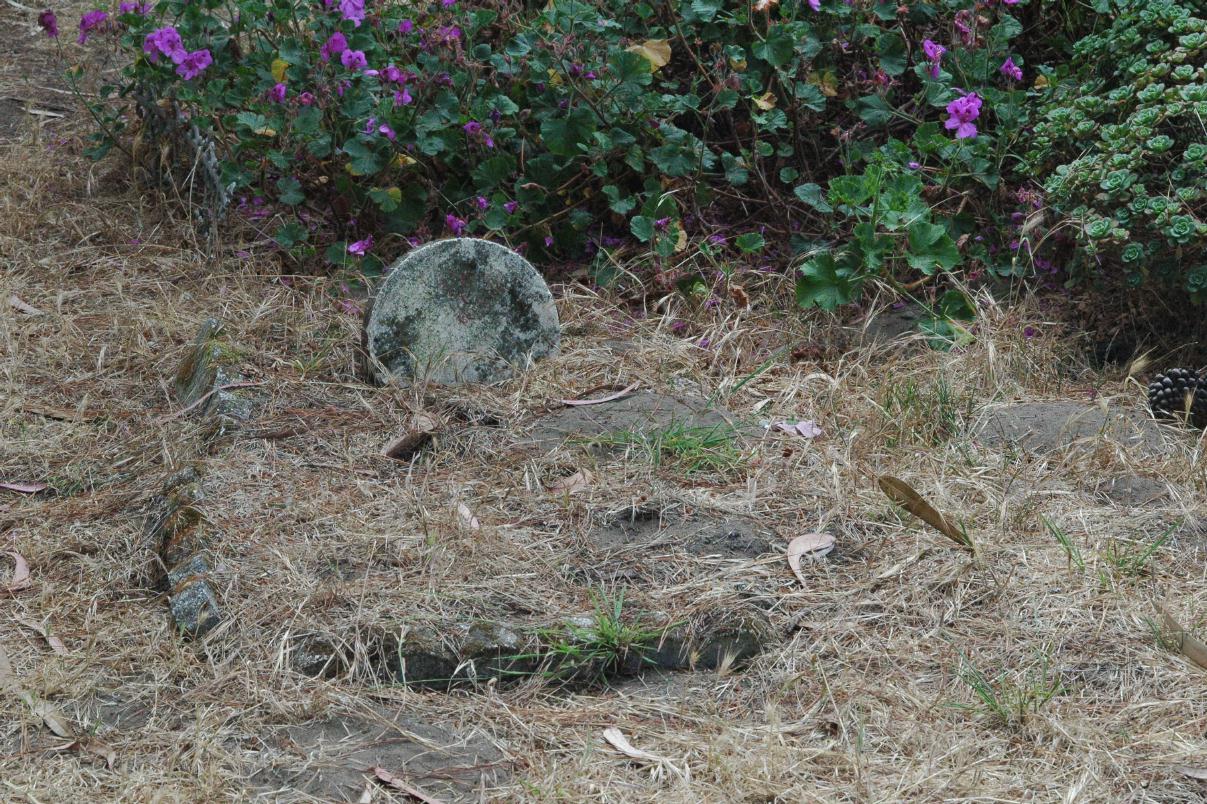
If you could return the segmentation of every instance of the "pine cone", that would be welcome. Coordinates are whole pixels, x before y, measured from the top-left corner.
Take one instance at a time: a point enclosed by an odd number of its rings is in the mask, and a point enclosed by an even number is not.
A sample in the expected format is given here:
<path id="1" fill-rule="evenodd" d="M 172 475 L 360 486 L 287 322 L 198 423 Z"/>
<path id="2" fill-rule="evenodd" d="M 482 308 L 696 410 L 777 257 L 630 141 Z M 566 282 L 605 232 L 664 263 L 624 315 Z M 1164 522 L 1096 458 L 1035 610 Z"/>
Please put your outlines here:
<path id="1" fill-rule="evenodd" d="M 1192 369 L 1174 368 L 1156 376 L 1148 386 L 1148 397 L 1150 408 L 1155 416 L 1185 422 L 1199 429 L 1207 429 L 1207 384 L 1197 371 Z"/>

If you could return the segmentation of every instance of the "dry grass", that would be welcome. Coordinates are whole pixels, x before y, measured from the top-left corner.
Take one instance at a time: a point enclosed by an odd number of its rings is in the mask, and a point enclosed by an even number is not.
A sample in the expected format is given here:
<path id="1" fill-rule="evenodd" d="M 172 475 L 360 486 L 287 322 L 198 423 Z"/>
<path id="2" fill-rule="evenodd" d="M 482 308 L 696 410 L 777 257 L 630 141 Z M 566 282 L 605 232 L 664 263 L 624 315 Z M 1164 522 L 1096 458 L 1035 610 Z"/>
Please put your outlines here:
<path id="1" fill-rule="evenodd" d="M 1161 647 L 1147 624 L 1162 599 L 1187 623 L 1207 616 L 1202 535 L 1205 483 L 1201 443 L 1173 432 L 1160 458 L 1144 459 L 1104 440 L 1091 451 L 1020 456 L 981 448 L 968 436 L 971 419 L 991 401 L 1070 399 L 1139 407 L 1142 393 L 1123 378 L 1088 372 L 1055 324 L 1026 340 L 1022 324 L 1040 325 L 1024 306 L 1003 308 L 982 297 L 979 340 L 960 352 L 855 347 L 832 319 L 789 313 L 787 287 L 746 288 L 764 307 L 689 309 L 673 297 L 646 317 L 578 287 L 559 287 L 564 352 L 496 389 L 369 388 L 353 372 L 358 320 L 338 307 L 338 281 L 300 277 L 285 285 L 269 252 L 234 243 L 213 260 L 187 247 L 187 230 L 160 205 L 102 179 L 113 165 L 91 166 L 70 135 L 53 160 L 30 138 L 0 148 L 0 301 L 14 293 L 44 315 L 0 314 L 0 481 L 44 481 L 57 495 L 0 495 L 0 549 L 19 551 L 32 565 L 33 589 L 0 601 L 0 638 L 21 685 L 116 752 L 112 770 L 91 755 L 64 750 L 15 696 L 0 696 L 0 797 L 15 800 L 227 800 L 256 794 L 246 777 L 270 755 L 303 767 L 308 757 L 273 744 L 276 727 L 381 706 L 490 737 L 515 767 L 510 786 L 484 792 L 492 800 L 1201 801 L 1203 786 L 1176 768 L 1207 766 L 1207 710 L 1202 671 Z M 289 634 L 322 629 L 356 641 L 365 629 L 499 617 L 533 622 L 590 611 L 606 562 L 629 563 L 628 605 L 690 618 L 743 601 L 767 608 L 778 638 L 748 669 L 572 692 L 538 681 L 447 696 L 370 683 L 362 666 L 331 682 L 299 677 L 284 660 Z M 165 418 L 179 407 L 166 386 L 204 316 L 221 316 L 265 402 L 246 434 L 203 453 L 208 515 L 221 529 L 219 584 L 230 621 L 198 645 L 174 634 L 140 525 L 146 503 L 168 471 L 192 460 L 202 445 L 193 418 Z M 637 381 L 649 388 L 716 396 L 730 413 L 753 420 L 815 419 L 826 434 L 813 442 L 776 436 L 745 442 L 738 468 L 684 475 L 673 462 L 654 465 L 637 453 L 596 456 L 573 444 L 548 452 L 520 447 L 520 436 L 553 401 L 602 384 Z M 787 540 L 803 530 L 828 529 L 839 544 L 802 589 L 781 559 L 738 562 L 693 558 L 662 546 L 622 558 L 594 553 L 584 536 L 600 515 L 647 500 L 752 516 Z M 874 484 L 881 472 L 900 476 L 966 525 L 982 552 L 976 561 L 893 509 Z M 1136 473 L 1170 482 L 1173 500 L 1130 511 L 1093 496 L 1098 480 Z M 448 422 L 434 449 L 406 465 L 379 454 L 420 410 Z M 639 747 L 669 759 L 660 768 L 627 761 L 600 739 L 603 728 L 616 725 Z M 585 466 L 596 480 L 584 494 L 545 492 L 554 480 Z M 46 623 L 70 651 L 58 656 L 16 618 Z M 1138 555 L 1174 523 L 1182 522 L 1140 567 L 1109 559 Z M 751 377 L 785 344 L 818 346 L 779 358 Z M 1077 562 L 1054 536 L 1045 517 L 1076 546 Z M 466 528 L 456 504 L 469 506 L 483 526 Z M 458 418 L 487 415 L 501 426 L 471 427 Z M 691 337 L 670 328 L 674 319 L 688 321 Z"/>

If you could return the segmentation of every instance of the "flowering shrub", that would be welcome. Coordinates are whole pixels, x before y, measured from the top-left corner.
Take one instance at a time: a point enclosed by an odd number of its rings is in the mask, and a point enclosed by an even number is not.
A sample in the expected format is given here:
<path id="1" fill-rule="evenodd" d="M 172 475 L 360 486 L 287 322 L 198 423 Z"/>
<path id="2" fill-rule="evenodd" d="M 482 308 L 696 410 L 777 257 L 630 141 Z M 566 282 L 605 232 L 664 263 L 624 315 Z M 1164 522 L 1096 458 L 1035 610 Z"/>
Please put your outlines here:
<path id="1" fill-rule="evenodd" d="M 707 254 L 768 252 L 787 266 L 793 251 L 814 255 L 801 274 L 800 302 L 830 307 L 853 298 L 867 275 L 914 278 L 956 269 L 965 258 L 956 243 L 990 219 L 1004 159 L 1024 120 L 1021 57 L 1008 48 L 1022 28 L 1010 13 L 1017 0 L 951 0 L 902 4 L 864 0 L 554 0 L 542 8 L 493 0 L 442 0 L 418 6 L 359 0 L 164 0 L 153 7 L 126 2 L 115 12 L 93 11 L 80 23 L 80 37 L 111 34 L 130 57 L 122 85 L 110 88 L 115 99 L 143 89 L 170 101 L 221 144 L 225 179 L 275 223 L 272 238 L 298 256 L 321 252 L 334 262 L 385 256 L 406 238 L 495 232 L 528 249 L 573 258 L 626 242 L 637 243 L 667 263 L 694 242 Z M 103 135 L 111 139 L 121 131 L 117 120 Z"/>
<path id="2" fill-rule="evenodd" d="M 1207 18 L 1200 5 L 1169 0 L 1117 0 L 1118 12 L 1110 29 L 1077 42 L 1071 67 L 1056 74 L 1034 133 L 1034 145 L 1026 159 L 1028 169 L 1043 177 L 1048 203 L 1075 225 L 1079 247 L 1073 267 L 1075 277 L 1121 269 L 1134 285 L 1148 277 L 1175 283 L 1198 298 L 1207 296 L 1207 120 Z"/>

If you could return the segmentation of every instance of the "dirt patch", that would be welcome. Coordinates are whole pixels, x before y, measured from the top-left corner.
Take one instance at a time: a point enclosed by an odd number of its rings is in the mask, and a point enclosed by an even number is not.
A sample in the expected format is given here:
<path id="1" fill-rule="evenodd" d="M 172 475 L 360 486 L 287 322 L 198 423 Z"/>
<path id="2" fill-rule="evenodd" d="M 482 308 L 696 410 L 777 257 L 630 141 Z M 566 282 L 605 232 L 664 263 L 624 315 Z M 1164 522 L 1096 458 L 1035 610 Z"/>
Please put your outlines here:
<path id="1" fill-rule="evenodd" d="M 359 801 L 367 786 L 376 787 L 365 770 L 380 767 L 429 794 L 454 801 L 479 800 L 479 796 L 507 782 L 511 767 L 495 743 L 481 733 L 459 731 L 447 726 L 432 725 L 384 708 L 373 709 L 368 714 L 348 712 L 276 730 L 260 752 L 261 766 L 249 776 L 249 784 L 274 800 L 294 800 L 307 795 L 326 801 Z"/>
<path id="2" fill-rule="evenodd" d="M 1101 496 L 1119 505 L 1128 507 L 1149 505 L 1169 498 L 1169 491 L 1167 483 L 1156 479 L 1137 475 L 1128 475 L 1107 479 L 1098 484 L 1095 490 Z"/>

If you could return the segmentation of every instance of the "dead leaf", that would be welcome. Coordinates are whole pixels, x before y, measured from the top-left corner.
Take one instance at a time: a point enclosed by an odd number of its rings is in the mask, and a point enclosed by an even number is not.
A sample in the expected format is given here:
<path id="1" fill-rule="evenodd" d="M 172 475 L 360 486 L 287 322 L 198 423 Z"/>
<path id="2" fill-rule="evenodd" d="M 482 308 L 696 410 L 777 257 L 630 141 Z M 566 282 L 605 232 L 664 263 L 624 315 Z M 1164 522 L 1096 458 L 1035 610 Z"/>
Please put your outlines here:
<path id="1" fill-rule="evenodd" d="M 815 560 L 823 558 L 832 550 L 836 542 L 832 535 L 824 533 L 807 533 L 796 537 L 789 543 L 786 554 L 789 565 L 796 577 L 804 585 L 808 584 L 800 569 L 801 557 L 807 557 Z"/>
<path id="2" fill-rule="evenodd" d="M 643 750 L 635 748 L 618 728 L 614 727 L 604 729 L 603 736 L 606 741 L 624 755 L 633 759 L 657 763 L 670 763 L 667 759 Z"/>
<path id="3" fill-rule="evenodd" d="M 634 53 L 646 59 L 651 64 L 651 72 L 655 72 L 668 64 L 672 57 L 672 53 L 669 41 L 665 39 L 655 40 L 651 39 L 641 43 L 632 45 L 625 49 L 629 52 Z"/>
<path id="4" fill-rule="evenodd" d="M 563 399 L 559 401 L 566 406 L 582 406 L 602 404 L 620 399 L 630 394 L 639 387 L 640 381 L 636 381 L 611 394 L 602 397 L 587 399 Z M 613 388 L 616 386 L 605 386 L 591 389 L 588 393 L 605 388 Z"/>
<path id="5" fill-rule="evenodd" d="M 408 783 L 381 767 L 375 767 L 371 769 L 376 778 L 388 785 L 408 795 L 425 804 L 446 804 L 443 800 L 431 796 L 419 788 Z"/>
<path id="6" fill-rule="evenodd" d="M 568 476 L 560 479 L 554 482 L 548 487 L 549 491 L 570 494 L 574 494 L 588 489 L 594 483 L 594 475 L 589 470 L 581 469 Z"/>
<path id="7" fill-rule="evenodd" d="M 26 494 L 34 494 L 48 489 L 47 484 L 35 482 L 33 483 L 25 483 L 15 482 L 13 483 L 0 483 L 0 488 L 19 493 Z"/>
<path id="8" fill-rule="evenodd" d="M 102 759 L 111 771 L 116 760 L 116 752 L 110 747 L 91 738 L 84 738 L 75 740 L 59 747 L 55 750 L 66 751 L 68 750 L 92 754 Z"/>
<path id="9" fill-rule="evenodd" d="M 12 557 L 15 566 L 12 578 L 7 585 L 3 587 L 3 591 L 12 594 L 31 586 L 32 582 L 29 567 L 25 559 L 18 553 L 14 551 L 5 551 L 4 554 Z"/>
<path id="10" fill-rule="evenodd" d="M 1179 651 L 1194 663 L 1202 668 L 1207 669 L 1207 645 L 1183 628 L 1173 616 L 1162 606 L 1157 607 L 1162 616 L 1162 637 L 1169 640 L 1170 645 L 1175 645 Z"/>
<path id="11" fill-rule="evenodd" d="M 9 297 L 8 301 L 11 306 L 18 311 L 31 316 L 43 315 L 42 311 L 30 305 L 14 294 Z"/>
<path id="12" fill-rule="evenodd" d="M 777 99 L 773 92 L 769 91 L 760 96 L 754 97 L 753 101 L 757 108 L 763 111 L 768 111 L 776 107 Z"/>
<path id="13" fill-rule="evenodd" d="M 411 427 L 408 432 L 385 448 L 382 454 L 392 459 L 402 461 L 409 461 L 416 453 L 430 442 L 438 430 L 439 424 L 435 418 L 422 413 L 415 416 Z"/>
<path id="14" fill-rule="evenodd" d="M 70 730 L 66 725 L 63 717 L 52 704 L 46 701 L 36 701 L 32 695 L 21 687 L 15 676 L 7 653 L 4 648 L 0 645 L 0 689 L 7 691 L 26 704 L 32 713 L 39 717 L 50 730 L 60 737 L 68 738 L 72 737 Z"/>
<path id="15" fill-rule="evenodd" d="M 885 475 L 879 478 L 878 483 L 883 492 L 891 499 L 903 507 L 912 514 L 938 530 L 950 539 L 970 550 L 974 549 L 972 542 L 966 535 L 929 504 L 922 496 L 906 483 L 894 477 Z"/>
<path id="16" fill-rule="evenodd" d="M 750 303 L 749 296 L 743 287 L 736 285 L 729 286 L 729 294 L 736 305 L 744 308 L 749 307 Z"/>
<path id="17" fill-rule="evenodd" d="M 1175 770 L 1184 775 L 1197 780 L 1207 781 L 1207 768 L 1197 768 L 1185 766 L 1176 766 Z"/>
<path id="18" fill-rule="evenodd" d="M 774 424 L 775 428 L 782 432 L 808 439 L 813 439 L 823 434 L 823 430 L 812 421 L 808 420 L 803 420 L 795 423 L 787 422 L 779 422 Z"/>
<path id="19" fill-rule="evenodd" d="M 779 5 L 779 0 L 756 0 L 753 7 L 756 12 L 768 12 L 773 7 Z"/>
<path id="20" fill-rule="evenodd" d="M 61 655 L 69 655 L 69 652 L 62 641 L 57 637 L 52 635 L 45 627 L 31 620 L 20 618 L 14 618 L 19 624 L 33 631 L 43 637 L 54 653 Z"/>
<path id="21" fill-rule="evenodd" d="M 463 503 L 457 503 L 457 512 L 463 524 L 470 529 L 475 531 L 480 530 L 480 522 L 470 509 Z"/>

